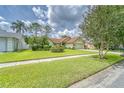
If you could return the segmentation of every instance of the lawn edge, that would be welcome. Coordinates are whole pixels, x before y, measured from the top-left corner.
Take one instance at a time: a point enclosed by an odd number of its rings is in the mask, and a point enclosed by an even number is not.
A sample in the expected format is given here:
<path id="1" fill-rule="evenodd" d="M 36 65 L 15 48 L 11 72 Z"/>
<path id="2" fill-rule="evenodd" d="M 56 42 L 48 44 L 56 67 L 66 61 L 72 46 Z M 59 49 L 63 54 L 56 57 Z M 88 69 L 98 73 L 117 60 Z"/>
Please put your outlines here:
<path id="1" fill-rule="evenodd" d="M 85 77 L 70 84 L 63 88 L 68 88 L 74 84 L 86 79 L 89 77 L 94 75 L 110 67 L 123 61 L 124 59 L 123 57 L 123 59 L 116 61 L 118 62 L 112 63 L 112 64 L 101 69 Z"/>

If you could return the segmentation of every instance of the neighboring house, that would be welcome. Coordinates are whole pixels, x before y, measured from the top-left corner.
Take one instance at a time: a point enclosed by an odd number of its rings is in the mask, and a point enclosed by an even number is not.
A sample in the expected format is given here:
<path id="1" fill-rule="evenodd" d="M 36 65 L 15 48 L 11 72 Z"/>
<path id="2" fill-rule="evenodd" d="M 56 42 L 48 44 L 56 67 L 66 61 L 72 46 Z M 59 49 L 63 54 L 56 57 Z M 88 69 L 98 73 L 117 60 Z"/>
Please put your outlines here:
<path id="1" fill-rule="evenodd" d="M 66 37 L 62 38 L 49 38 L 50 42 L 50 43 L 52 46 L 55 45 L 59 44 L 60 45 L 65 45 L 66 48 L 71 48 L 80 49 L 84 48 L 84 44 L 83 40 L 80 39 L 82 38 L 76 37 L 73 38 L 69 37 Z"/>
<path id="2" fill-rule="evenodd" d="M 83 49 L 84 47 L 84 42 L 81 38 L 77 37 L 73 38 L 71 38 L 71 39 L 67 41 L 65 46 L 68 48 Z"/>
<path id="3" fill-rule="evenodd" d="M 85 40 L 84 48 L 87 49 L 95 49 L 95 47 L 92 42 L 86 41 Z"/>
<path id="4" fill-rule="evenodd" d="M 19 34 L 10 32 L 2 31 L 0 31 L 0 52 L 9 52 L 23 49 L 27 49 L 28 47 L 24 40 L 23 36 Z"/>
<path id="5" fill-rule="evenodd" d="M 52 46 L 55 45 L 60 44 L 58 45 L 63 45 L 67 42 L 66 41 L 70 40 L 70 37 L 66 37 L 62 38 L 49 38 L 50 43 Z"/>

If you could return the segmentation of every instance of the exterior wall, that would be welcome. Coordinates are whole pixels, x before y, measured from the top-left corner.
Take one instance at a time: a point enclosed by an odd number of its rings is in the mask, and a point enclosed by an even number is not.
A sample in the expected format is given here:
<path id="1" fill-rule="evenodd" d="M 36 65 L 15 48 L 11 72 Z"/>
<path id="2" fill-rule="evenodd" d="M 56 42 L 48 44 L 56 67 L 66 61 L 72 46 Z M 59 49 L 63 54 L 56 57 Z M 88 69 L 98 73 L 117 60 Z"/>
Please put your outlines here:
<path id="1" fill-rule="evenodd" d="M 59 45 L 63 45 L 60 43 L 53 43 L 53 42 L 49 40 L 49 44 L 50 46 Z"/>
<path id="2" fill-rule="evenodd" d="M 65 47 L 68 48 L 73 48 L 73 44 L 66 44 Z"/>
<path id="3" fill-rule="evenodd" d="M 95 46 L 93 44 L 85 43 L 85 48 L 88 49 L 95 49 Z"/>
<path id="4" fill-rule="evenodd" d="M 83 44 L 77 43 L 79 44 L 75 44 L 75 49 L 83 49 L 83 47 L 84 49 Z"/>
<path id="5" fill-rule="evenodd" d="M 84 44 L 82 40 L 78 39 L 74 44 L 75 45 L 75 49 L 83 49 L 84 48 Z"/>
<path id="6" fill-rule="evenodd" d="M 29 49 L 29 47 L 24 40 L 23 36 L 21 39 L 16 39 L 16 43 L 17 42 L 15 45 L 17 44 L 17 49 L 20 50 L 25 49 Z"/>
<path id="7" fill-rule="evenodd" d="M 49 39 L 49 42 L 50 46 L 54 46 L 53 41 L 52 43 Z"/>
<path id="8" fill-rule="evenodd" d="M 18 44 L 19 40 L 18 39 L 14 39 L 14 51 L 18 49 Z"/>

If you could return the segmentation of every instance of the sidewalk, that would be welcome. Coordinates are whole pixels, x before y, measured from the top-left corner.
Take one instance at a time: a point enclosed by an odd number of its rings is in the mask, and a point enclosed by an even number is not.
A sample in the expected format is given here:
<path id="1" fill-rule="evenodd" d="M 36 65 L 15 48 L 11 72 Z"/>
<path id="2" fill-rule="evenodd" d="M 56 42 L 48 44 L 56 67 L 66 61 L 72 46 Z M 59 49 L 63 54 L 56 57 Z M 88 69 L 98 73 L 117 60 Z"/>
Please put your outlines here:
<path id="1" fill-rule="evenodd" d="M 70 56 L 58 57 L 54 58 L 40 59 L 34 60 L 22 61 L 16 62 L 6 63 L 2 63 L 0 64 L 0 68 L 8 67 L 12 66 L 21 65 L 35 63 L 48 62 L 58 60 L 68 59 L 73 58 L 76 58 L 86 56 L 97 55 L 95 54 L 85 54 L 87 55 L 81 54 L 83 55 L 76 55 Z"/>
<path id="2" fill-rule="evenodd" d="M 93 75 L 89 77 L 74 84 L 69 87 L 70 88 L 124 88 L 124 81 L 123 83 L 124 79 L 124 61 L 121 62 L 116 64 L 108 68 Z"/>

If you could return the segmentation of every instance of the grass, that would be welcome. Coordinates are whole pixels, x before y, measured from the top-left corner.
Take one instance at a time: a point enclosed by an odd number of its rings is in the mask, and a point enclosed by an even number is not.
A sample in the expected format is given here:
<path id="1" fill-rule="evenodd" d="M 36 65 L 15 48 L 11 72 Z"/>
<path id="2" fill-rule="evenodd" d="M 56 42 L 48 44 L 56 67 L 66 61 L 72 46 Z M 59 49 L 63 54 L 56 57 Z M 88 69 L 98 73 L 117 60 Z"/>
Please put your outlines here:
<path id="1" fill-rule="evenodd" d="M 99 59 L 95 56 L 84 57 L 69 59 L 58 61 L 43 63 L 32 64 L 16 66 L 14 67 L 1 68 L 0 71 L 0 87 L 9 88 L 9 87 L 18 88 L 16 87 L 23 88 L 47 88 L 52 87 L 50 88 L 61 87 L 67 87 L 73 83 L 80 80 L 85 78 L 107 67 L 115 63 L 120 60 L 124 59 L 124 58 L 118 55 L 112 54 L 107 56 L 107 59 L 101 60 Z"/>
<path id="2" fill-rule="evenodd" d="M 124 53 L 124 50 L 110 50 L 113 52 L 117 52 Z"/>
<path id="3" fill-rule="evenodd" d="M 66 48 L 65 52 L 61 53 L 53 53 L 49 51 L 39 51 L 25 50 L 20 52 L 16 52 L 4 53 L 0 53 L 0 63 L 3 63 L 17 61 L 27 60 L 36 59 L 45 58 L 54 57 L 65 56 L 69 55 L 84 54 L 90 54 L 95 52 L 84 51 L 82 50 L 73 50 L 69 49 L 71 50 L 67 49 Z"/>

